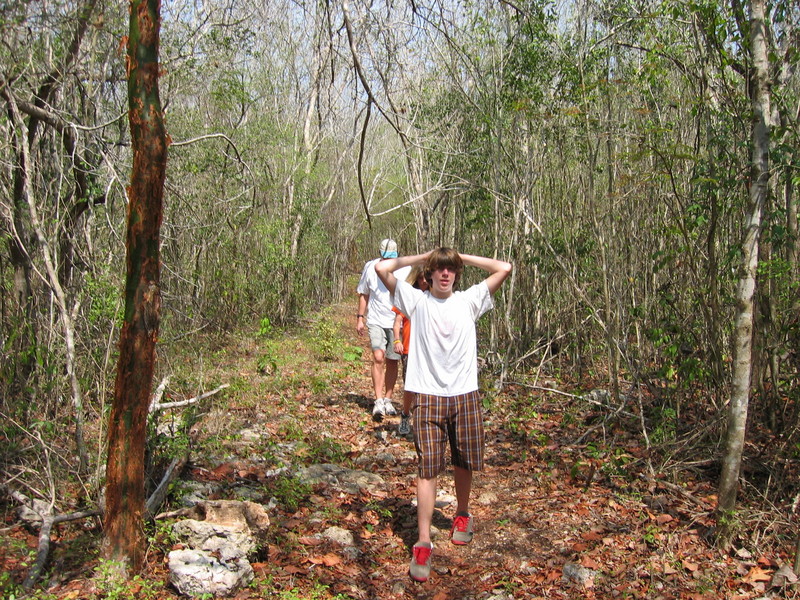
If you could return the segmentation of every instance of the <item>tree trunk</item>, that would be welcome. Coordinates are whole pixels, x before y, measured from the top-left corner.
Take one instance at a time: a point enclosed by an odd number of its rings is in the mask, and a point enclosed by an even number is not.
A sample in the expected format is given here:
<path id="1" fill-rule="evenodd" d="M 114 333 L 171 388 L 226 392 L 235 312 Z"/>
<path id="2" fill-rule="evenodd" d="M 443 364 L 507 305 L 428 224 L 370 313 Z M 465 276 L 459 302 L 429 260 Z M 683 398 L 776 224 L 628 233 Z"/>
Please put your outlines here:
<path id="1" fill-rule="evenodd" d="M 140 568 L 144 554 L 143 518 L 144 510 L 144 457 L 147 414 L 155 361 L 155 345 L 158 333 L 160 310 L 160 265 L 159 244 L 168 141 L 158 92 L 160 9 L 160 0 L 130 0 L 130 33 L 128 43 L 128 85 L 129 119 L 132 139 L 133 159 L 127 229 L 127 274 L 125 292 L 125 316 L 120 335 L 120 351 L 112 410 L 110 417 L 107 468 L 104 551 L 106 558 L 119 561 L 121 569 Z"/>
<path id="2" fill-rule="evenodd" d="M 750 36 L 753 70 L 751 76 L 751 98 L 753 113 L 752 150 L 752 183 L 749 191 L 750 209 L 743 242 L 741 271 L 737 289 L 737 301 L 734 346 L 733 377 L 724 454 L 722 460 L 722 470 L 719 487 L 717 512 L 720 540 L 723 546 L 727 546 L 733 532 L 731 514 L 735 508 L 741 462 L 744 445 L 752 368 L 753 302 L 756 279 L 763 207 L 768 189 L 769 166 L 770 130 L 769 123 L 770 111 L 769 65 L 768 60 L 764 0 L 751 0 Z"/>

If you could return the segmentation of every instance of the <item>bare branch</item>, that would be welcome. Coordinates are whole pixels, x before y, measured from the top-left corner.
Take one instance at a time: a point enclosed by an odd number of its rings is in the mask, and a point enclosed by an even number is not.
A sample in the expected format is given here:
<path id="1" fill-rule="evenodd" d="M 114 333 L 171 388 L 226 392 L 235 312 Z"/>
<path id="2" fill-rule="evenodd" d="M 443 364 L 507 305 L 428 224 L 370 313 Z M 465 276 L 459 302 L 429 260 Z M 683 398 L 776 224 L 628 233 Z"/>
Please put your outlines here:
<path id="1" fill-rule="evenodd" d="M 156 411 L 186 406 L 193 404 L 208 397 L 217 393 L 223 389 L 230 387 L 229 384 L 224 384 L 211 391 L 206 392 L 195 397 L 181 401 L 158 404 L 155 403 L 151 404 L 149 412 L 151 413 Z"/>
<path id="2" fill-rule="evenodd" d="M 145 517 L 152 520 L 157 509 L 163 502 L 169 490 L 169 485 L 179 474 L 188 461 L 189 453 L 186 454 L 173 460 L 168 467 L 160 483 L 148 499 L 145 505 Z"/>

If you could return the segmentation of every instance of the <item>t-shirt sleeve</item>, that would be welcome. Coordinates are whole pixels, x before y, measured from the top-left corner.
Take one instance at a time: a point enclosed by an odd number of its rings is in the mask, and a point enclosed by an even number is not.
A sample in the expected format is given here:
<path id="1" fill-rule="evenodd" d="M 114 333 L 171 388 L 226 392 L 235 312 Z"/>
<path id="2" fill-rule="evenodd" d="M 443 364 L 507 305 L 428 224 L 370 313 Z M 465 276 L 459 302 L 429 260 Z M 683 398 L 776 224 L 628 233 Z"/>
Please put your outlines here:
<path id="1" fill-rule="evenodd" d="M 473 315 L 473 319 L 476 320 L 481 316 L 493 308 L 494 304 L 492 296 L 485 281 L 474 285 L 465 291 L 465 296 L 471 309 Z"/>
<path id="2" fill-rule="evenodd" d="M 398 279 L 396 285 L 394 294 L 392 297 L 392 302 L 407 318 L 411 319 L 413 315 L 414 309 L 419 299 L 424 294 L 420 290 L 416 289 L 410 284 L 403 280 Z"/>
<path id="3" fill-rule="evenodd" d="M 369 279 L 369 272 L 373 267 L 372 260 L 371 262 L 366 263 L 362 271 L 360 279 L 356 290 L 358 294 L 370 294 Z"/>

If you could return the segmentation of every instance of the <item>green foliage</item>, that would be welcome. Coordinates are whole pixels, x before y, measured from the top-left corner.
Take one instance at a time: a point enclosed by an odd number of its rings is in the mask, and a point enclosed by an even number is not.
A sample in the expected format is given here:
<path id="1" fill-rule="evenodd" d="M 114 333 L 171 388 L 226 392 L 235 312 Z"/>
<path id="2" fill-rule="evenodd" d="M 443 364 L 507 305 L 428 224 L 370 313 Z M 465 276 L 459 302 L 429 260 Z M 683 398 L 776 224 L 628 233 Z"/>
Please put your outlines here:
<path id="1" fill-rule="evenodd" d="M 711 372 L 707 359 L 699 351 L 703 348 L 698 348 L 698 340 L 705 340 L 700 329 L 704 324 L 697 320 L 695 315 L 687 322 L 679 324 L 672 321 L 678 309 L 680 290 L 673 290 L 669 285 L 659 290 L 659 299 L 665 310 L 663 319 L 651 327 L 645 329 L 645 335 L 658 351 L 661 357 L 661 365 L 658 371 L 659 376 L 668 381 L 675 381 L 683 387 L 696 382 L 707 383 L 711 377 Z"/>
<path id="2" fill-rule="evenodd" d="M 653 419 L 654 423 L 652 430 L 651 437 L 652 442 L 656 444 L 669 443 L 674 441 L 676 437 L 677 425 L 677 414 L 674 408 L 668 407 L 663 407 L 657 411 Z"/>
<path id="3" fill-rule="evenodd" d="M 741 513 L 736 510 L 719 510 L 716 515 L 718 528 L 717 533 L 717 543 L 723 547 L 740 534 L 745 526 L 741 517 Z"/>
<path id="4" fill-rule="evenodd" d="M 313 490 L 311 486 L 301 481 L 292 475 L 286 474 L 282 474 L 268 480 L 262 487 L 262 491 L 266 497 L 274 498 L 280 507 L 290 513 L 294 513 L 307 501 Z"/>
<path id="5" fill-rule="evenodd" d="M 119 562 L 101 559 L 95 570 L 94 577 L 95 586 L 99 593 L 96 599 L 109 600 L 156 600 L 162 596 L 164 586 L 163 582 L 144 579 L 137 575 L 130 579 L 126 578 L 124 569 Z"/>
<path id="6" fill-rule="evenodd" d="M 258 335 L 261 337 L 267 337 L 272 333 L 273 329 L 272 324 L 269 317 L 264 316 L 260 321 L 260 325 Z"/>
<path id="7" fill-rule="evenodd" d="M 556 66 L 553 54 L 553 34 L 555 17 L 552 4 L 534 1 L 527 2 L 523 18 L 520 14 L 517 33 L 510 44 L 508 64 L 505 73 L 505 83 L 503 92 L 506 102 L 516 110 L 524 110 L 536 113 L 540 111 L 545 93 L 552 80 L 552 69 Z"/>
<path id="8" fill-rule="evenodd" d="M 272 598 L 277 592 L 275 586 L 274 576 L 270 574 L 265 577 L 256 577 L 251 580 L 248 586 L 250 590 L 257 594 L 257 597 L 262 598 Z"/>
<path id="9" fill-rule="evenodd" d="M 344 345 L 342 338 L 338 334 L 334 325 L 331 321 L 321 319 L 316 322 L 313 343 L 315 352 L 320 359 L 324 361 L 330 361 L 339 357 Z"/>
<path id="10" fill-rule="evenodd" d="M 494 589 L 501 589 L 509 596 L 513 598 L 517 592 L 524 590 L 522 582 L 515 578 L 511 577 L 503 577 L 494 583 Z"/>
<path id="11" fill-rule="evenodd" d="M 506 421 L 508 429 L 511 433 L 525 441 L 530 440 L 541 446 L 547 445 L 549 438 L 548 434 L 537 432 L 532 429 L 531 424 L 540 418 L 532 398 L 527 396 L 522 396 L 515 398 L 513 402 L 504 407 L 507 411 L 508 416 Z"/>
<path id="12" fill-rule="evenodd" d="M 366 511 L 372 511 L 376 513 L 378 517 L 384 520 L 391 520 L 393 515 L 392 511 L 389 509 L 380 505 L 379 503 L 373 500 L 371 500 L 365 504 L 364 509 Z"/>
<path id="13" fill-rule="evenodd" d="M 295 588 L 288 590 L 281 590 L 276 597 L 280 600 L 346 600 L 348 597 L 342 594 L 331 596 L 329 586 L 315 581 L 310 590 L 305 590 L 301 591 Z"/>
<path id="14" fill-rule="evenodd" d="M 311 391 L 315 394 L 321 394 L 329 391 L 331 387 L 330 382 L 330 377 L 327 375 L 312 375 L 309 379 L 309 384 Z"/>
<path id="15" fill-rule="evenodd" d="M 774 256 L 769 259 L 763 259 L 759 261 L 758 270 L 759 280 L 768 280 L 772 283 L 775 299 L 785 305 L 790 305 L 795 300 L 800 289 L 800 282 L 794 276 L 792 272 L 792 264 L 785 259 L 778 256 Z"/>
<path id="16" fill-rule="evenodd" d="M 318 436 L 314 435 L 309 437 L 305 442 L 306 450 L 306 455 L 302 462 L 307 464 L 328 463 L 343 464 L 347 462 L 347 456 L 349 449 L 338 440 L 328 436 Z"/>
<path id="17" fill-rule="evenodd" d="M 625 381 L 663 377 L 677 403 L 704 384 L 725 385 L 716 364 L 712 383 L 709 362 L 727 365 L 735 284 L 747 196 L 751 109 L 748 98 L 746 25 L 739 30 L 740 5 L 703 0 L 645 3 L 622 0 L 581 4 L 572 15 L 543 0 L 525 0 L 516 4 L 456 3 L 447 45 L 436 39 L 437 22 L 412 47 L 424 58 L 428 41 L 452 55 L 418 60 L 407 80 L 409 155 L 400 157 L 393 137 L 371 128 L 375 150 L 364 166 L 365 181 L 374 181 L 371 225 L 420 241 L 448 243 L 473 253 L 514 256 L 515 279 L 498 294 L 498 308 L 478 322 L 482 341 L 508 351 L 508 366 L 535 347 L 543 323 L 557 335 L 582 336 L 578 351 L 545 358 L 540 368 L 606 373 L 604 327 L 610 327 L 624 353 Z M 195 12 L 171 12 L 163 30 L 171 135 L 196 142 L 172 145 L 162 248 L 163 321 L 159 341 L 160 365 L 174 365 L 174 340 L 258 328 L 258 349 L 244 359 L 270 377 L 256 382 L 234 374 L 231 382 L 238 409 L 257 407 L 267 386 L 277 393 L 276 408 L 288 414 L 302 408 L 295 398 L 331 393 L 341 368 L 361 366 L 363 349 L 348 345 L 324 313 L 312 333 L 314 356 L 324 367 L 295 369 L 286 346 L 271 339 L 276 330 L 340 297 L 343 278 L 365 251 L 356 241 L 370 236 L 359 207 L 353 163 L 358 144 L 342 126 L 336 102 L 323 101 L 314 117 L 313 140 L 306 140 L 300 101 L 316 82 L 321 98 L 341 98 L 344 61 L 330 61 L 323 81 L 298 59 L 302 44 L 274 51 L 270 39 L 303 40 L 311 13 L 293 12 L 291 19 L 258 21 L 261 15 L 237 7 L 209 15 L 218 26 L 197 29 Z M 59 93 L 44 99 L 54 114 L 69 115 L 78 143 L 72 153 L 46 123 L 31 150 L 32 201 L 39 202 L 46 241 L 32 236 L 26 207 L 14 205 L 9 172 L 4 205 L 13 208 L 33 271 L 44 275 L 42 241 L 58 255 L 60 226 L 76 243 L 76 273 L 65 290 L 69 307 L 77 306 L 76 365 L 87 403 L 87 435 L 99 433 L 92 403 L 108 397 L 109 336 L 119 324 L 124 203 L 119 178 L 132 158 L 126 140 L 124 119 L 110 125 L 124 95 L 124 64 L 106 59 L 107 42 L 81 47 L 82 78 L 60 77 L 46 86 L 36 79 L 65 61 L 73 21 L 68 5 L 42 16 L 37 3 L 5 3 L 3 59 L 22 99 L 50 86 Z M 53 309 L 52 290 L 35 276 L 30 306 L 19 307 L 8 233 L 0 235 L 7 260 L 1 260 L 0 389 L 4 413 L 22 425 L 0 424 L 0 454 L 25 486 L 36 488 L 26 454 L 32 452 L 27 430 L 50 442 L 71 430 L 64 378 L 64 340 Z M 756 365 L 768 365 L 763 346 L 790 358 L 780 363 L 773 394 L 790 409 L 795 403 L 798 280 L 787 257 L 794 240 L 784 208 L 768 201 L 759 274 L 761 344 L 754 344 Z M 773 82 L 773 107 L 782 118 L 774 129 L 770 160 L 778 187 L 789 176 L 797 188 L 797 129 L 791 117 L 797 104 L 797 79 Z M 302 422 L 280 430 L 304 461 L 346 461 L 347 449 L 334 440 L 313 436 Z M 170 435 L 148 431 L 148 460 L 152 470 L 188 450 L 192 409 Z M 510 407 L 506 428 L 528 445 L 548 441 L 527 423 L 538 415 L 522 401 Z M 779 47 L 797 16 L 795 4 L 781 1 L 770 7 L 771 43 Z M 678 433 L 675 409 L 665 407 L 647 415 L 655 443 L 672 442 Z M 92 207 L 74 224 L 67 219 L 77 186 L 70 172 L 87 174 Z M 117 7 L 92 20 L 93 35 L 118 39 L 127 13 Z M 586 449 L 612 473 L 622 473 L 628 458 L 600 447 Z M 777 51 L 770 56 L 772 71 L 793 73 L 798 53 Z M 412 191 L 405 170 L 436 192 L 419 197 Z M 204 444 L 218 451 L 236 436 L 223 432 Z M 238 358 L 222 352 L 213 355 L 214 367 L 227 368 Z M 499 410 L 494 389 L 482 394 L 485 409 Z M 80 165 L 82 151 L 98 154 L 95 165 Z M 413 207 L 383 213 L 380 203 L 392 210 L 413 196 Z M 13 146 L 5 145 L 4 164 L 15 165 Z M 569 427 L 577 413 L 566 412 L 561 422 Z M 396 6 L 386 5 L 385 19 L 394 19 Z"/>
<path id="18" fill-rule="evenodd" d="M 117 279 L 111 272 L 111 263 L 102 263 L 98 271 L 85 273 L 84 292 L 89 299 L 87 317 L 89 324 L 105 332 L 110 324 L 121 328 L 123 316 L 121 308 L 121 293 Z"/>
<path id="19" fill-rule="evenodd" d="M 572 479 L 576 479 L 580 477 L 581 473 L 581 469 L 588 464 L 581 460 L 577 460 L 570 466 L 570 476 Z"/>
<path id="20" fill-rule="evenodd" d="M 278 436 L 285 441 L 299 441 L 303 439 L 305 434 L 301 423 L 294 419 L 283 421 L 278 431 Z"/>
<path id="21" fill-rule="evenodd" d="M 281 353 L 280 342 L 276 341 L 267 341 L 262 347 L 262 352 L 257 361 L 257 368 L 260 373 L 266 375 L 277 373 L 279 369 Z"/>
<path id="22" fill-rule="evenodd" d="M 3 536 L 0 540 L 4 547 L 6 553 L 11 557 L 17 558 L 21 567 L 27 568 L 31 566 L 35 560 L 36 554 L 35 549 L 28 548 L 24 540 L 13 537 L 7 537 Z M 11 573 L 3 571 L 0 575 L 0 598 L 5 598 L 12 600 L 27 598 L 28 596 L 21 587 L 13 579 Z M 41 600 L 45 600 L 46 596 L 41 596 Z"/>
<path id="23" fill-rule="evenodd" d="M 175 417 L 171 412 L 166 415 L 171 420 L 168 424 L 165 419 L 165 414 L 160 411 L 156 411 L 149 416 L 147 426 L 146 453 L 146 480 L 156 484 L 167 465 L 174 459 L 186 455 L 192 443 L 190 435 L 190 431 L 196 422 L 199 409 L 197 405 L 191 405 L 186 407 Z M 219 443 L 219 439 L 214 439 L 214 443 Z"/>
<path id="24" fill-rule="evenodd" d="M 631 455 L 626 452 L 621 448 L 614 448 L 611 452 L 607 454 L 602 464 L 601 469 L 606 476 L 613 477 L 628 477 L 628 472 L 625 467 L 633 460 Z"/>
<path id="25" fill-rule="evenodd" d="M 313 351 L 320 361 L 329 362 L 341 359 L 349 363 L 360 362 L 363 352 L 362 348 L 347 344 L 338 330 L 336 325 L 329 315 L 323 312 L 315 323 L 311 342 Z"/>
<path id="26" fill-rule="evenodd" d="M 265 375 L 272 374 L 278 370 L 278 362 L 274 355 L 270 352 L 264 352 L 259 358 L 257 362 L 257 368 L 259 372 Z"/>
<path id="27" fill-rule="evenodd" d="M 362 348 L 354 346 L 345 345 L 343 349 L 342 356 L 343 360 L 350 363 L 360 362 L 362 358 L 363 354 Z"/>
<path id="28" fill-rule="evenodd" d="M 233 109 L 238 106 L 250 104 L 251 100 L 247 89 L 245 86 L 245 77 L 244 73 L 233 70 L 222 72 L 219 76 L 212 84 L 211 89 L 211 95 L 213 99 L 217 101 L 222 109 Z"/>
<path id="29" fill-rule="evenodd" d="M 6 572 L 2 572 L 0 575 L 0 596 L 9 600 L 16 600 L 24 595 L 23 590 L 20 589 L 13 580 L 10 573 Z"/>
<path id="30" fill-rule="evenodd" d="M 167 554 L 177 540 L 173 534 L 172 525 L 172 521 L 166 521 L 160 520 L 158 521 L 146 522 L 145 525 L 148 546 L 153 549 L 157 548 Z"/>
<path id="31" fill-rule="evenodd" d="M 148 450 L 152 458 L 160 457 L 168 461 L 186 453 L 190 444 L 189 431 L 195 420 L 196 409 L 189 407 L 178 420 L 173 420 L 163 432 L 159 432 L 157 427 L 160 414 L 156 412 L 148 422 Z"/>
<path id="32" fill-rule="evenodd" d="M 659 540 L 662 535 L 657 525 L 652 524 L 648 524 L 645 529 L 644 533 L 642 535 L 642 539 L 648 546 L 655 547 L 659 546 Z"/>

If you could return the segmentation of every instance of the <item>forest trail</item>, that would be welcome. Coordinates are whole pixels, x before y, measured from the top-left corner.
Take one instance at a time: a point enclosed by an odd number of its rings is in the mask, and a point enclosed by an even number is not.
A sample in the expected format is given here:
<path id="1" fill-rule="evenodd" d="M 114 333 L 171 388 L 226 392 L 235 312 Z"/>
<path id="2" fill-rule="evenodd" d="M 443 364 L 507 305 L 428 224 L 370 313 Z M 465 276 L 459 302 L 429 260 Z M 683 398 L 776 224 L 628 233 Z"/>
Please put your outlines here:
<path id="1" fill-rule="evenodd" d="M 300 393 L 305 431 L 315 431 L 350 446 L 348 457 L 354 466 L 380 476 L 387 483 L 384 490 L 350 497 L 330 490 L 318 490 L 314 501 L 326 504 L 331 519 L 322 518 L 309 506 L 288 517 L 284 524 L 297 540 L 308 540 L 331 525 L 341 525 L 355 534 L 359 558 L 347 558 L 334 543 L 303 548 L 307 556 L 271 547 L 268 565 L 263 566 L 272 578 L 288 577 L 296 587 L 313 580 L 343 598 L 430 598 L 434 599 L 589 598 L 755 598 L 764 591 L 764 582 L 752 574 L 766 571 L 764 560 L 733 560 L 707 544 L 703 538 L 713 505 L 713 489 L 647 481 L 637 470 L 645 465 L 636 431 L 627 432 L 614 421 L 602 421 L 610 413 L 568 394 L 549 393 L 512 383 L 490 400 L 486 418 L 487 449 L 485 470 L 475 476 L 471 503 L 477 529 L 471 545 L 455 546 L 447 539 L 455 507 L 452 470 L 439 478 L 439 506 L 435 514 L 433 574 L 427 583 L 413 583 L 408 576 L 409 551 L 416 539 L 415 484 L 416 469 L 413 442 L 395 434 L 399 417 L 386 417 L 380 424 L 372 421 L 368 341 L 355 335 L 354 300 L 332 307 L 327 313 L 347 345 L 362 348 L 363 358 L 351 369 L 334 369 L 343 375 L 322 393 Z M 394 395 L 397 407 L 402 393 L 401 380 Z M 307 375 L 313 378 L 314 365 L 309 363 Z"/>
<path id="2" fill-rule="evenodd" d="M 416 539 L 415 482 L 416 470 L 413 442 L 395 434 L 399 416 L 372 421 L 368 341 L 354 333 L 355 299 L 328 308 L 292 333 L 232 339 L 214 355 L 214 381 L 233 384 L 224 397 L 213 397 L 197 425 L 198 443 L 183 479 L 218 486 L 214 497 L 235 498 L 249 490 L 247 498 L 271 506 L 272 533 L 253 563 L 256 580 L 236 595 L 236 599 L 390 599 L 475 600 L 617 598 L 739 600 L 764 597 L 772 573 L 785 556 L 728 555 L 709 545 L 705 538 L 713 505 L 713 491 L 708 485 L 648 479 L 636 421 L 607 419 L 613 411 L 562 390 L 556 393 L 520 383 L 508 383 L 500 393 L 487 393 L 485 470 L 475 475 L 472 498 L 476 537 L 469 546 L 455 546 L 448 540 L 455 502 L 451 467 L 439 480 L 439 501 L 435 516 L 433 572 L 427 583 L 414 583 L 408 576 L 409 551 Z M 60 570 L 51 580 L 47 598 L 97 598 L 98 555 L 68 551 L 87 531 L 77 525 L 62 529 L 51 560 Z M 270 474 L 281 461 L 292 460 L 291 468 L 317 463 L 334 463 L 380 476 L 382 485 L 351 493 L 323 485 L 303 488 L 294 477 L 279 479 Z M 140 592 L 117 598 L 178 598 L 167 584 L 166 555 L 174 544 L 165 533 L 169 521 L 160 521 L 149 545 L 147 572 L 137 585 Z M 349 548 L 322 535 L 332 526 L 348 531 L 354 539 Z M 36 536 L 18 528 L 16 535 L 35 548 Z M 245 431 L 264 433 L 261 442 L 240 434 Z M 24 565 L 17 565 L 16 576 L 24 576 Z M 402 386 L 394 394 L 398 407 Z"/>

